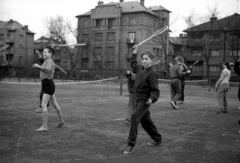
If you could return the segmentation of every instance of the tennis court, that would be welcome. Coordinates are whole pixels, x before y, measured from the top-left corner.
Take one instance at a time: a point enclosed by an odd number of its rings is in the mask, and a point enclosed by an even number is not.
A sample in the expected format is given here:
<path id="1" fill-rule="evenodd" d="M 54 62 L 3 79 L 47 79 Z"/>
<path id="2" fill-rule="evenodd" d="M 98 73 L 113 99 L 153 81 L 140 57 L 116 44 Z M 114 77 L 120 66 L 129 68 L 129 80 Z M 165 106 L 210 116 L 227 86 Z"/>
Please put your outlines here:
<path id="1" fill-rule="evenodd" d="M 123 86 L 123 95 L 119 96 L 120 85 L 118 81 L 109 80 L 104 82 L 80 83 L 56 84 L 56 96 L 62 111 L 66 124 L 60 128 L 55 128 L 57 121 L 57 116 L 52 106 L 49 109 L 49 119 L 48 123 L 49 131 L 40 133 L 34 131 L 41 126 L 42 120 L 42 115 L 33 111 L 38 108 L 39 100 L 40 84 L 29 81 L 25 81 L 33 84 L 0 83 L 0 124 L 1 128 L 0 133 L 0 163 L 10 162 L 17 163 L 64 163 L 81 162 L 86 163 L 90 162 L 129 163 L 144 163 L 148 162 L 155 163 L 193 163 L 197 162 L 226 163 L 236 163 L 240 162 L 240 134 L 237 133 L 238 129 L 238 121 L 240 118 L 240 110 L 236 110 L 239 104 L 237 97 L 237 87 L 232 87 L 229 92 L 229 113 L 215 114 L 218 110 L 218 105 L 216 96 L 212 90 L 208 93 L 208 88 L 196 85 L 186 86 L 186 99 L 184 104 L 179 105 L 179 110 L 173 110 L 169 103 L 170 101 L 170 89 L 168 85 L 159 83 L 159 87 L 161 91 L 159 101 L 151 106 L 151 112 L 152 118 L 159 131 L 163 137 L 163 142 L 161 146 L 152 148 L 145 145 L 152 139 L 145 133 L 140 124 L 137 143 L 134 154 L 127 156 L 123 155 L 122 152 L 126 146 L 126 141 L 130 127 L 124 123 L 127 110 L 128 95 L 126 83 Z"/>

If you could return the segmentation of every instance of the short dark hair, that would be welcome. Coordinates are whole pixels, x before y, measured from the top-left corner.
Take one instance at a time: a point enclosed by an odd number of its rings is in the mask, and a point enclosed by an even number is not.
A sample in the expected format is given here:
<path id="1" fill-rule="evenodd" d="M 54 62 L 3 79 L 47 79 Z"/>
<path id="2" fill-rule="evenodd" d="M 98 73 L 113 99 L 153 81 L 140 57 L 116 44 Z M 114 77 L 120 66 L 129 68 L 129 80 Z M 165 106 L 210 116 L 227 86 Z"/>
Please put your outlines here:
<path id="1" fill-rule="evenodd" d="M 144 51 L 141 55 L 141 60 L 145 54 L 146 55 L 151 59 L 154 59 L 155 55 L 154 53 L 148 50 Z"/>
<path id="2" fill-rule="evenodd" d="M 55 51 L 52 47 L 48 46 L 44 49 L 48 49 L 50 53 L 52 53 L 53 56 L 55 53 Z"/>
<path id="3" fill-rule="evenodd" d="M 227 68 L 227 69 L 231 70 L 231 67 L 229 62 L 225 62 L 224 64 Z"/>

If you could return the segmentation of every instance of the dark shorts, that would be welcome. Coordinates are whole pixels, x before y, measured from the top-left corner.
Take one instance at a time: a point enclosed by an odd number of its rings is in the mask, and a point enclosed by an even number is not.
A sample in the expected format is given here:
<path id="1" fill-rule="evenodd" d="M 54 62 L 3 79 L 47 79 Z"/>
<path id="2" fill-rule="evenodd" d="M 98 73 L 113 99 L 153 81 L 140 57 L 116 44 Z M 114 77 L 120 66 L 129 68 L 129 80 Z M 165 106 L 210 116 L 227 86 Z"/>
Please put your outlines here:
<path id="1" fill-rule="evenodd" d="M 51 95 L 53 95 L 55 91 L 55 85 L 52 79 L 43 79 L 42 82 L 42 89 L 43 93 Z"/>

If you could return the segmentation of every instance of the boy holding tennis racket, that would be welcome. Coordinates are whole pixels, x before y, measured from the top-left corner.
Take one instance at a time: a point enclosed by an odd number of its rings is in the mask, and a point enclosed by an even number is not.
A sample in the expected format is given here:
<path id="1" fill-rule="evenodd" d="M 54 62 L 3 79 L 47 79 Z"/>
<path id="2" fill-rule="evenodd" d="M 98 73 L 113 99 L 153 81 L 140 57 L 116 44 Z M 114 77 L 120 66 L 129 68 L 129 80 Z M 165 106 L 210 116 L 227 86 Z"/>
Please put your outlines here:
<path id="1" fill-rule="evenodd" d="M 138 126 L 140 122 L 143 128 L 150 136 L 153 140 L 152 144 L 151 142 L 146 145 L 153 146 L 157 146 L 161 144 L 162 140 L 162 136 L 158 133 L 157 129 L 152 120 L 150 115 L 150 111 L 149 109 L 152 103 L 155 103 L 158 99 L 160 94 L 160 90 L 158 88 L 158 84 L 157 75 L 153 68 L 152 64 L 153 64 L 154 55 L 151 51 L 146 51 L 141 55 L 142 65 L 138 65 L 137 60 L 137 47 L 134 47 L 133 50 L 131 66 L 132 70 L 136 75 L 134 88 L 135 88 L 136 107 L 131 117 L 131 125 L 128 138 L 127 145 L 127 146 L 123 153 L 127 155 L 133 153 L 136 142 L 138 130 Z"/>
<path id="2" fill-rule="evenodd" d="M 53 54 L 55 53 L 53 48 L 51 47 L 46 47 L 43 52 L 43 57 L 44 61 L 42 65 L 41 66 L 38 64 L 37 63 L 33 64 L 34 69 L 35 68 L 38 68 L 40 71 L 40 75 L 42 86 L 43 95 L 42 100 L 41 107 L 43 110 L 43 121 L 42 125 L 39 129 L 35 130 L 40 132 L 49 130 L 48 129 L 48 124 L 47 126 L 48 120 L 48 115 L 47 104 L 49 101 L 53 104 L 52 105 L 56 110 L 58 117 L 59 120 L 57 126 L 55 127 L 60 127 L 65 123 L 62 117 L 61 110 L 58 104 L 54 93 L 55 91 L 55 85 L 53 80 L 55 68 L 55 64 L 52 59 Z"/>
<path id="3" fill-rule="evenodd" d="M 171 101 L 170 103 L 174 109 L 178 109 L 178 107 L 176 105 L 177 101 L 181 98 L 181 80 L 182 76 L 186 75 L 191 73 L 191 70 L 186 70 L 186 72 L 183 72 L 182 63 L 184 62 L 182 57 L 180 56 L 176 56 L 174 60 L 174 64 L 172 65 L 170 65 L 170 76 L 171 82 L 170 80 L 171 92 Z"/>

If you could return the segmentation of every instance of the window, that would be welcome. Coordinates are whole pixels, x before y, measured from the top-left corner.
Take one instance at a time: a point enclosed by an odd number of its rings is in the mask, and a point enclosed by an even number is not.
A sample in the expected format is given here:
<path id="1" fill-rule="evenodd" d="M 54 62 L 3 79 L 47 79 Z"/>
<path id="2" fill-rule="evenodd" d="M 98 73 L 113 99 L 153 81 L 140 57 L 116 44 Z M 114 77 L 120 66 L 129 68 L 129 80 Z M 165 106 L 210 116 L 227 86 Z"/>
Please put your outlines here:
<path id="1" fill-rule="evenodd" d="M 101 33 L 95 33 L 95 41 L 102 41 L 102 38 L 103 34 Z"/>
<path id="2" fill-rule="evenodd" d="M 197 57 L 203 56 L 201 55 L 203 54 L 199 51 L 192 51 L 192 56 Z"/>
<path id="3" fill-rule="evenodd" d="M 95 79 L 99 79 L 100 78 L 100 74 L 98 73 L 95 74 Z"/>
<path id="4" fill-rule="evenodd" d="M 240 57 L 240 49 L 238 50 L 231 50 L 230 52 L 230 56 L 231 56 L 238 57 L 236 56 Z"/>
<path id="5" fill-rule="evenodd" d="M 136 19 L 134 18 L 130 18 L 129 21 L 129 25 L 136 25 Z"/>
<path id="6" fill-rule="evenodd" d="M 112 29 L 113 27 L 116 23 L 116 19 L 114 18 L 110 18 L 112 19 L 108 19 L 108 29 Z"/>
<path id="7" fill-rule="evenodd" d="M 203 66 L 197 65 L 196 65 L 192 67 L 194 73 L 195 72 L 199 72 L 203 70 L 202 67 Z"/>
<path id="8" fill-rule="evenodd" d="M 219 65 L 213 65 L 209 66 L 210 73 L 211 72 L 218 72 L 219 70 Z"/>
<path id="9" fill-rule="evenodd" d="M 209 38 L 210 36 L 210 41 L 213 41 L 211 42 L 216 41 L 220 41 L 220 34 L 218 33 L 213 33 L 215 34 L 210 34 Z"/>
<path id="10" fill-rule="evenodd" d="M 88 49 L 85 47 L 83 47 L 82 50 L 82 58 L 87 58 L 88 56 Z"/>
<path id="11" fill-rule="evenodd" d="M 95 47 L 94 49 L 94 53 L 98 55 L 102 54 L 102 47 Z"/>
<path id="12" fill-rule="evenodd" d="M 89 25 L 88 21 L 84 21 L 83 24 L 83 28 L 89 27 Z"/>
<path id="13" fill-rule="evenodd" d="M 219 51 L 220 50 L 212 50 L 211 52 L 211 56 L 220 56 Z"/>
<path id="14" fill-rule="evenodd" d="M 136 39 L 136 33 L 134 32 L 129 32 L 128 35 L 129 35 L 129 39 L 132 40 Z"/>
<path id="15" fill-rule="evenodd" d="M 114 55 L 114 52 L 115 48 L 113 47 L 106 47 L 106 55 Z"/>
<path id="16" fill-rule="evenodd" d="M 105 67 L 105 68 L 110 69 L 114 68 L 114 61 L 107 61 Z"/>
<path id="17" fill-rule="evenodd" d="M 95 47 L 94 50 L 94 54 L 93 54 L 95 59 L 98 60 L 102 60 L 102 47 Z"/>
<path id="18" fill-rule="evenodd" d="M 4 34 L 0 34 L 0 40 L 3 41 L 4 39 Z"/>
<path id="19" fill-rule="evenodd" d="M 162 57 L 162 49 L 157 48 L 153 48 L 153 52 L 156 56 L 157 57 L 163 58 Z"/>
<path id="20" fill-rule="evenodd" d="M 88 69 L 88 59 L 82 59 L 81 62 L 81 68 L 84 69 Z"/>
<path id="21" fill-rule="evenodd" d="M 101 28 L 103 25 L 103 19 L 96 19 L 96 26 L 94 26 L 98 29 L 102 29 Z"/>
<path id="22" fill-rule="evenodd" d="M 110 32 L 108 33 L 107 34 L 107 41 L 114 41 L 115 39 L 115 33 L 114 32 Z"/>

